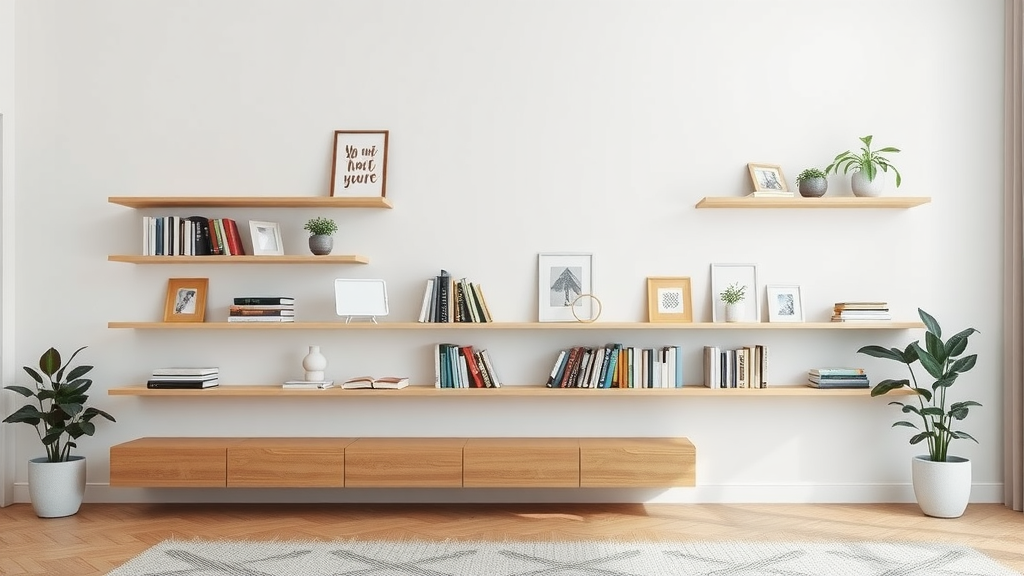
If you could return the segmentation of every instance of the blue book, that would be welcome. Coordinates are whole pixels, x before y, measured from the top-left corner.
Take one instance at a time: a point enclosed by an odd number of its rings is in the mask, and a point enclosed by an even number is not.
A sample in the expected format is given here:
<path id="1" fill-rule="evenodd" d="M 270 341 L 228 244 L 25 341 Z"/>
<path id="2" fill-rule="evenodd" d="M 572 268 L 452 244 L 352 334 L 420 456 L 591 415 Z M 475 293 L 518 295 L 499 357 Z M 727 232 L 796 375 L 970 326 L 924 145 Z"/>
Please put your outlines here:
<path id="1" fill-rule="evenodd" d="M 675 366 L 675 387 L 679 388 L 683 387 L 683 361 L 681 349 L 681 346 L 674 346 L 675 358 L 676 361 Z"/>

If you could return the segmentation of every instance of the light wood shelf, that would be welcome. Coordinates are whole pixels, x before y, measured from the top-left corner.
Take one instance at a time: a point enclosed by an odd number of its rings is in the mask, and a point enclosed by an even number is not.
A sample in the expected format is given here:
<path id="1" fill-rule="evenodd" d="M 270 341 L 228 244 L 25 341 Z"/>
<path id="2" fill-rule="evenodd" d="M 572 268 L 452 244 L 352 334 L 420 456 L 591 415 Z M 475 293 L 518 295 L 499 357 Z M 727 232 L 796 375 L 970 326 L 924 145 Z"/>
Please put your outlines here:
<path id="1" fill-rule="evenodd" d="M 297 196 L 275 197 L 264 196 L 248 197 L 237 196 L 226 197 L 196 196 L 169 196 L 153 197 L 113 196 L 108 198 L 108 202 L 131 208 L 212 208 L 216 207 L 235 208 L 382 208 L 391 209 L 392 205 L 389 199 L 382 197 L 307 197 Z"/>
<path id="2" fill-rule="evenodd" d="M 108 255 L 108 261 L 136 264 L 156 264 L 160 265 L 173 264 L 369 264 L 369 258 L 361 255 L 325 255 L 321 256 L 313 255 L 258 255 L 229 256 L 217 255 L 191 256 L 154 256 L 132 255 Z"/>
<path id="3" fill-rule="evenodd" d="M 108 328 L 115 329 L 160 330 L 307 330 L 402 331 L 423 330 L 427 331 L 468 330 L 532 330 L 597 331 L 607 330 L 626 331 L 643 331 L 738 330 L 742 331 L 759 330 L 904 330 L 925 328 L 922 322 L 871 321 L 855 322 L 756 323 L 656 323 L 634 322 L 552 323 L 526 322 L 448 323 L 392 322 L 375 323 L 363 321 L 347 323 L 341 320 L 316 322 L 285 322 L 281 323 L 265 322 L 240 323 L 218 322 L 134 322 L 116 321 L 108 322 Z"/>
<path id="4" fill-rule="evenodd" d="M 870 396 L 869 389 L 818 389 L 803 385 L 780 385 L 759 389 L 714 389 L 696 385 L 685 386 L 681 388 L 642 388 L 638 389 L 608 388 L 549 388 L 541 386 L 517 385 L 507 385 L 497 388 L 442 389 L 429 385 L 413 385 L 400 390 L 376 390 L 370 389 L 346 390 L 339 387 L 322 390 L 286 389 L 276 385 L 226 385 L 205 389 L 149 389 L 142 385 L 110 388 L 107 392 L 112 396 L 237 398 L 242 397 L 308 397 L 312 398 L 337 397 L 357 398 L 370 396 L 460 398 L 499 397 L 585 398 L 602 397 L 671 397 L 686 396 L 709 397 L 766 396 Z M 890 395 L 912 395 L 909 390 L 890 391 Z"/>
<path id="5" fill-rule="evenodd" d="M 694 207 L 699 208 L 731 208 L 735 209 L 758 208 L 768 208 L 789 209 L 794 208 L 817 209 L 831 208 L 838 209 L 871 208 L 906 209 L 931 202 L 931 197 L 865 197 L 843 196 L 812 198 L 797 196 L 790 198 L 757 198 L 742 196 L 744 197 L 703 197 Z"/>

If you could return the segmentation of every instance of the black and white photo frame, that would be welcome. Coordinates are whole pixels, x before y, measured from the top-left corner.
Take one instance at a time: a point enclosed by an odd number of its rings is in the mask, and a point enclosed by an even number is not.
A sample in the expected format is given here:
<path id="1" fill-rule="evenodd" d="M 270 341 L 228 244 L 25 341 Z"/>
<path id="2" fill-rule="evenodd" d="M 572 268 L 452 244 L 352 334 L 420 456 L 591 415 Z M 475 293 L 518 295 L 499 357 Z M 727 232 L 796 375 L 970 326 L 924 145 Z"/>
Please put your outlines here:
<path id="1" fill-rule="evenodd" d="M 804 306 L 801 285 L 768 285 L 766 289 L 768 313 L 769 322 L 804 322 Z"/>
<path id="2" fill-rule="evenodd" d="M 594 319 L 595 298 L 586 296 L 593 296 L 593 253 L 539 253 L 538 258 L 538 322 L 561 322 L 588 321 Z"/>

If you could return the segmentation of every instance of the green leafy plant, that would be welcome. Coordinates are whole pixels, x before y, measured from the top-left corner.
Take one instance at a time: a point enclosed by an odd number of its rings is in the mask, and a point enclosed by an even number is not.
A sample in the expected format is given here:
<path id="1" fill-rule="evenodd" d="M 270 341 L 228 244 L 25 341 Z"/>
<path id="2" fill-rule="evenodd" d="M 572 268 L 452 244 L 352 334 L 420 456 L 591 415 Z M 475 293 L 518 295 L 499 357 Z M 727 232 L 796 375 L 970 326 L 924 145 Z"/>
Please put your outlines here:
<path id="1" fill-rule="evenodd" d="M 36 383 L 34 390 L 23 386 L 13 385 L 4 387 L 27 398 L 34 398 L 38 406 L 27 403 L 2 421 L 6 423 L 24 423 L 34 427 L 46 451 L 48 462 L 60 462 L 68 460 L 72 448 L 78 447 L 75 440 L 83 436 L 92 436 L 96 426 L 91 422 L 97 415 L 114 422 L 114 417 L 98 408 L 86 407 L 88 397 L 86 393 L 92 384 L 92 379 L 82 378 L 94 368 L 88 364 L 71 368 L 71 362 L 85 347 L 80 348 L 73 353 L 66 364 L 62 364 L 61 354 L 52 346 L 39 358 L 39 372 L 28 366 L 23 367 Z"/>
<path id="2" fill-rule="evenodd" d="M 720 294 L 721 300 L 728 304 L 734 304 L 742 301 L 745 297 L 745 292 L 746 286 L 740 286 L 738 282 L 736 282 L 725 288 Z"/>
<path id="3" fill-rule="evenodd" d="M 826 173 L 819 169 L 815 168 L 809 168 L 804 170 L 797 176 L 796 181 L 798 184 L 802 181 L 817 178 L 826 178 Z"/>
<path id="4" fill-rule="evenodd" d="M 881 154 L 886 153 L 899 153 L 900 149 L 893 147 L 886 147 L 876 150 L 871 150 L 872 134 L 859 138 L 863 144 L 858 155 L 849 150 L 841 153 L 836 156 L 831 164 L 826 167 L 825 172 L 838 174 L 841 168 L 846 175 L 853 168 L 865 174 L 869 180 L 873 181 L 877 175 L 880 168 L 884 173 L 892 170 L 896 176 L 896 186 L 899 187 L 901 183 L 901 175 L 888 158 Z"/>
<path id="5" fill-rule="evenodd" d="M 894 423 L 893 427 L 902 426 L 920 430 L 909 440 L 912 445 L 927 441 L 931 461 L 947 461 L 949 443 L 954 439 L 968 439 L 977 442 L 970 434 L 952 428 L 955 421 L 963 420 L 968 414 L 970 407 L 982 405 L 974 401 L 951 402 L 947 410 L 947 392 L 960 375 L 975 367 L 977 354 L 964 355 L 968 344 L 968 336 L 979 331 L 973 328 L 964 329 L 943 342 L 940 324 L 929 314 L 918 308 L 919 315 L 926 327 L 925 342 L 923 348 L 917 340 L 902 350 L 873 345 L 860 348 L 857 352 L 875 357 L 893 360 L 907 365 L 911 379 L 887 379 L 880 382 L 871 389 L 871 396 L 880 396 L 901 388 L 910 388 L 917 396 L 918 404 L 893 401 L 888 404 L 900 406 L 903 414 L 916 414 L 923 422 L 923 429 L 911 422 L 902 420 Z M 920 362 L 921 367 L 935 380 L 927 387 L 920 386 L 912 366 L 916 362 Z"/>
<path id="6" fill-rule="evenodd" d="M 304 225 L 304 229 L 310 232 L 311 235 L 330 235 L 337 231 L 338 227 L 334 220 L 324 217 L 316 217 L 311 219 Z"/>

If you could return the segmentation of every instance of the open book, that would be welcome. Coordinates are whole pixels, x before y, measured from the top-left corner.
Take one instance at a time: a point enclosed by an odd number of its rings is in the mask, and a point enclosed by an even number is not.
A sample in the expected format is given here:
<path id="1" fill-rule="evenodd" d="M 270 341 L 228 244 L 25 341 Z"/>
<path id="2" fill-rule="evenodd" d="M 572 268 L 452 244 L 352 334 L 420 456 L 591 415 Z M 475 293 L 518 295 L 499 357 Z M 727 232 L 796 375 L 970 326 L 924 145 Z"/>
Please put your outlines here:
<path id="1" fill-rule="evenodd" d="M 360 376 L 346 380 L 341 387 L 344 389 L 401 389 L 408 386 L 408 378 L 404 377 L 387 377 L 375 378 L 371 376 Z"/>

